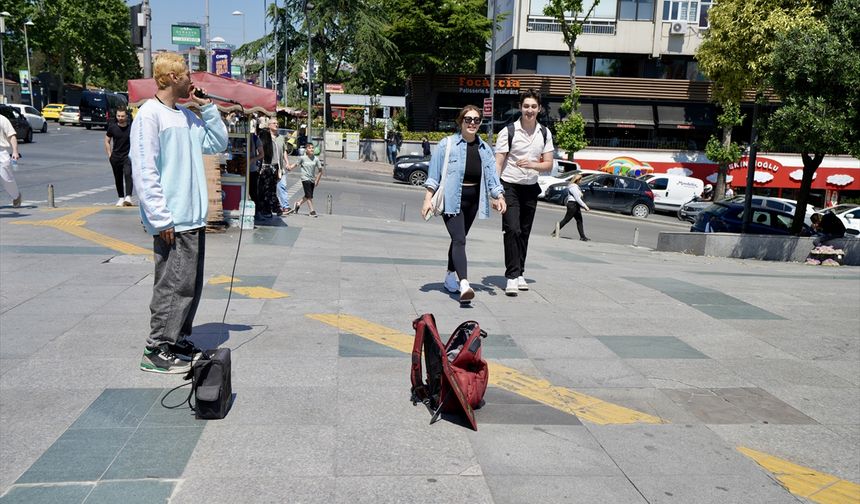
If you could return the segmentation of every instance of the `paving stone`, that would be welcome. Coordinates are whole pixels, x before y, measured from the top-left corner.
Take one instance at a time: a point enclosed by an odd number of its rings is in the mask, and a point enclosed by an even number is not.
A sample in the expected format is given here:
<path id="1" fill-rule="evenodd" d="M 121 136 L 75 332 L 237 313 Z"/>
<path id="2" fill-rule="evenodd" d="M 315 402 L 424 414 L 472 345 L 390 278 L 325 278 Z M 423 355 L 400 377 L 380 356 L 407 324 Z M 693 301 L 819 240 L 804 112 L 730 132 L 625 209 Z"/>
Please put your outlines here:
<path id="1" fill-rule="evenodd" d="M 482 477 L 450 475 L 382 476 L 369 475 L 357 477 L 339 477 L 336 481 L 335 497 L 331 502 L 347 504 L 361 504 L 396 503 L 409 504 L 414 503 L 419 495 L 422 503 L 435 504 L 446 504 L 454 502 L 467 502 L 479 504 L 491 504 L 495 502 L 485 481 Z"/>
<path id="2" fill-rule="evenodd" d="M 621 358 L 632 358 L 687 359 L 707 359 L 707 356 L 677 338 L 670 336 L 595 336 L 598 340 L 607 346 Z"/>
<path id="3" fill-rule="evenodd" d="M 556 476 L 539 475 L 533 476 L 509 475 L 489 475 L 487 479 L 493 494 L 494 504 L 517 504 L 527 502 L 531 504 L 553 504 L 563 502 L 573 504 L 589 504 L 597 502 L 611 502 L 617 504 L 644 504 L 648 503 L 625 476 L 584 476 L 578 475 Z"/>
<path id="4" fill-rule="evenodd" d="M 635 475 L 630 479 L 642 493 L 650 504 L 670 504 L 685 503 L 708 504 L 748 504 L 754 494 L 756 504 L 796 504 L 799 500 L 775 481 L 764 474 L 751 473 L 746 475 L 690 475 L 650 477 Z"/>
<path id="5" fill-rule="evenodd" d="M 708 424 L 742 424 L 755 423 L 778 424 L 801 424 L 816 423 L 812 419 L 764 391 L 756 388 L 717 388 L 715 389 L 667 389 L 662 391 L 680 406 L 689 410 L 702 422 Z"/>
<path id="6" fill-rule="evenodd" d="M 0 502 L 4 504 L 55 504 L 59 503 L 70 504 L 84 503 L 84 500 L 91 491 L 94 485 L 90 484 L 85 485 L 79 484 L 73 485 L 37 486 L 16 486 L 12 488 L 0 498 Z"/>
<path id="7" fill-rule="evenodd" d="M 98 483 L 87 498 L 84 504 L 112 504 L 120 502 L 124 504 L 143 504 L 168 503 L 175 486 L 173 482 L 163 481 L 103 481 Z"/>
<path id="8" fill-rule="evenodd" d="M 277 476 L 248 474 L 240 477 L 234 476 L 201 474 L 186 479 L 179 485 L 170 501 L 171 504 L 200 504 L 201 495 L 205 495 L 207 504 L 233 504 L 240 503 L 269 504 L 300 503 L 305 504 L 329 504 L 335 502 L 335 478 L 331 476 L 303 477 L 282 474 Z"/>

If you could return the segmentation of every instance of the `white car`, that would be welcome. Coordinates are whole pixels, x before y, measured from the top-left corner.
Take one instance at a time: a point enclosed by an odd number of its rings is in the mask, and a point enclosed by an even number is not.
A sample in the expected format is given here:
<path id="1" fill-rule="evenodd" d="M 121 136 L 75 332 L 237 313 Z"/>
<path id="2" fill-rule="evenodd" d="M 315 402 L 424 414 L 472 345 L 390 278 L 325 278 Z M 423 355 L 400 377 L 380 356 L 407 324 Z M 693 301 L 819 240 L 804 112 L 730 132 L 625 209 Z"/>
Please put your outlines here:
<path id="1" fill-rule="evenodd" d="M 75 106 L 70 106 L 66 105 L 60 115 L 58 121 L 60 125 L 70 124 L 71 125 L 80 125 L 80 112 L 79 107 Z"/>
<path id="2" fill-rule="evenodd" d="M 580 170 L 573 167 L 572 171 L 565 171 L 554 176 L 552 175 L 542 175 L 538 177 L 538 184 L 540 188 L 540 192 L 538 196 L 539 199 L 544 199 L 546 195 L 546 190 L 551 186 L 562 182 L 566 182 L 577 173 L 582 174 L 583 176 L 596 173 L 603 173 L 595 170 Z M 561 163 L 568 163 L 573 164 L 572 162 L 566 161 L 561 161 Z"/>
<path id="3" fill-rule="evenodd" d="M 823 213 L 827 211 L 831 211 L 842 221 L 846 228 L 846 235 L 850 234 L 855 236 L 860 235 L 860 205 L 854 204 L 841 204 L 821 210 L 819 213 Z"/>
<path id="4" fill-rule="evenodd" d="M 27 120 L 33 130 L 45 133 L 48 131 L 48 126 L 47 121 L 40 113 L 40 112 L 30 105 L 16 104 L 8 104 L 9 106 L 18 110 Z"/>

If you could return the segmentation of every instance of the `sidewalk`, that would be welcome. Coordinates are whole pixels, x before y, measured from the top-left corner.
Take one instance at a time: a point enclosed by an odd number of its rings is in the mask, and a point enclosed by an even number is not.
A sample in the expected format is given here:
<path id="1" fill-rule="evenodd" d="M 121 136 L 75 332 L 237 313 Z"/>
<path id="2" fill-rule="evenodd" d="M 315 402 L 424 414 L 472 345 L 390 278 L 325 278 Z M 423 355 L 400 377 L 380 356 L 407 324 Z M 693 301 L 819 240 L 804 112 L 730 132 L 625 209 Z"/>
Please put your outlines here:
<path id="1" fill-rule="evenodd" d="M 164 391 L 181 383 L 180 377 L 142 373 L 137 367 L 147 331 L 153 267 L 147 255 L 152 241 L 141 232 L 136 209 L 100 207 L 79 209 L 0 208 L 0 503 L 124 502 L 219 503 L 559 503 L 738 503 L 857 502 L 860 496 L 860 270 L 688 256 L 606 244 L 533 236 L 526 275 L 532 289 L 513 299 L 504 295 L 501 237 L 497 230 L 474 228 L 468 243 L 470 278 L 477 295 L 471 307 L 463 308 L 442 287 L 448 238 L 441 223 L 402 223 L 346 216 L 289 216 L 285 225 L 244 232 L 226 324 L 221 324 L 239 230 L 207 236 L 206 285 L 192 336 L 199 345 L 232 347 L 234 405 L 224 421 L 195 421 L 185 409 L 165 410 L 158 402 Z M 430 426 L 428 410 L 409 401 L 411 321 L 423 312 L 434 313 L 443 335 L 464 320 L 475 319 L 489 333 L 484 349 L 493 377 L 474 433 L 451 417 Z M 188 393 L 181 388 L 165 402 L 177 405 Z"/>

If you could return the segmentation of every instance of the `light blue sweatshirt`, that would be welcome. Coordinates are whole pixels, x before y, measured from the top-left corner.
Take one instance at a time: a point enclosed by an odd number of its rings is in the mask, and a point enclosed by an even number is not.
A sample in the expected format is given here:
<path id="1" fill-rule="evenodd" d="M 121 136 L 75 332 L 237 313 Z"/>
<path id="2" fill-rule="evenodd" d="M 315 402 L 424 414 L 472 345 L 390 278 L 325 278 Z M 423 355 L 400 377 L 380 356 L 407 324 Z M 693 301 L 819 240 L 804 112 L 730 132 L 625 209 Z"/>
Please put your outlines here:
<path id="1" fill-rule="evenodd" d="M 208 207 L 208 192 L 202 154 L 212 154 L 224 151 L 227 146 L 227 131 L 216 106 L 212 104 L 205 106 L 201 109 L 202 120 L 184 106 L 173 110 L 154 99 L 150 99 L 140 108 L 132 124 L 130 135 L 130 156 L 135 191 L 140 201 L 140 211 L 143 224 L 147 232 L 154 235 L 173 226 L 175 233 L 205 227 Z"/>

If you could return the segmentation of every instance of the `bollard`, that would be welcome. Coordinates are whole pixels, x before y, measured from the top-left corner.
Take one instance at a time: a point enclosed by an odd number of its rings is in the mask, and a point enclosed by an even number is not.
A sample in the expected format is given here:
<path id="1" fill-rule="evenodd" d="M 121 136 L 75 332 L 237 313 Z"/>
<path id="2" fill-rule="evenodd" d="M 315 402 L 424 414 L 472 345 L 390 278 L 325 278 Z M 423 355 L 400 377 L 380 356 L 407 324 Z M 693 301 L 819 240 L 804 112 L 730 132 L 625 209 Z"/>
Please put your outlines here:
<path id="1" fill-rule="evenodd" d="M 559 239 L 560 235 L 560 226 L 558 220 L 555 225 L 555 232 L 554 237 L 555 239 Z"/>
<path id="2" fill-rule="evenodd" d="M 56 208 L 55 201 L 54 188 L 52 184 L 48 184 L 48 206 L 51 208 Z"/>
<path id="3" fill-rule="evenodd" d="M 333 211 L 333 198 L 331 194 L 332 193 L 328 193 L 326 199 L 326 210 L 328 215 L 331 215 Z"/>
<path id="4" fill-rule="evenodd" d="M 406 209 L 407 205 L 406 202 L 402 202 L 401 208 L 400 219 L 401 223 L 406 221 Z"/>
<path id="5" fill-rule="evenodd" d="M 639 228 L 637 227 L 634 228 L 633 245 L 634 247 L 638 247 L 639 235 Z"/>

